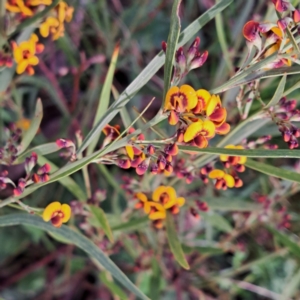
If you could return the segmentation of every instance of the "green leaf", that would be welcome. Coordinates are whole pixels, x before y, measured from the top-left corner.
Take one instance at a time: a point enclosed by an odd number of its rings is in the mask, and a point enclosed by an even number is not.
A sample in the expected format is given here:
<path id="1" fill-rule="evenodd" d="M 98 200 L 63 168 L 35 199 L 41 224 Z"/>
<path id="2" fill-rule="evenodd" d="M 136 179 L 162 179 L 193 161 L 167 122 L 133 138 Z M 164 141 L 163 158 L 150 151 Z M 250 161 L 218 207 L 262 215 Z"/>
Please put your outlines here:
<path id="1" fill-rule="evenodd" d="M 166 222 L 166 229 L 168 241 L 171 251 L 174 255 L 175 259 L 182 267 L 186 269 L 190 269 L 190 267 L 187 261 L 186 261 L 182 247 L 179 241 L 175 227 L 173 216 L 169 213 L 167 213 Z"/>
<path id="2" fill-rule="evenodd" d="M 208 205 L 211 210 L 228 211 L 252 211 L 256 210 L 261 209 L 261 205 L 260 205 L 256 203 L 247 202 L 241 199 L 218 198 L 210 199 L 212 198 L 202 198 L 202 202 L 203 201 L 207 202 Z"/>
<path id="3" fill-rule="evenodd" d="M 103 252 L 91 241 L 80 233 L 72 229 L 67 226 L 63 225 L 59 228 L 55 228 L 52 224 L 44 222 L 40 217 L 28 214 L 9 214 L 11 215 L 1 216 L 0 219 L 0 227 L 19 225 L 30 225 L 41 229 L 42 230 L 58 234 L 86 252 L 90 257 L 94 259 L 104 267 L 108 271 L 125 287 L 131 292 L 142 299 L 150 300 L 149 298 L 140 291 L 128 278 L 113 262 L 107 255 Z"/>
<path id="4" fill-rule="evenodd" d="M 294 274 L 290 281 L 285 286 L 281 296 L 282 297 L 281 300 L 287 300 L 292 299 L 290 298 L 294 296 L 299 292 L 300 280 L 300 270 L 295 274 Z"/>
<path id="5" fill-rule="evenodd" d="M 119 42 L 115 47 L 115 48 L 112 55 L 111 61 L 101 92 L 98 103 L 98 105 L 93 124 L 93 128 L 104 114 L 105 114 L 109 104 L 110 97 L 113 79 L 119 52 L 119 46 L 120 48 Z M 100 136 L 101 132 L 99 132 L 99 134 L 93 139 L 88 147 L 87 152 L 88 155 L 92 153 L 96 146 Z"/>
<path id="6" fill-rule="evenodd" d="M 153 76 L 164 64 L 165 58 L 163 51 L 162 51 L 152 59 L 152 60 L 147 66 L 126 89 L 114 103 L 107 110 L 105 116 L 104 114 L 86 137 L 82 144 L 78 150 L 77 155 L 84 151 L 95 137 L 101 132 L 105 125 L 109 123 L 134 96 Z M 212 7 L 188 26 L 180 35 L 179 39 L 178 46 L 182 46 L 188 42 L 201 28 L 229 5 L 233 0 L 223 0 L 218 3 Z"/>
<path id="7" fill-rule="evenodd" d="M 300 174 L 295 172 L 280 168 L 276 167 L 263 163 L 248 159 L 247 158 L 247 163 L 246 161 L 245 166 L 252 169 L 271 176 L 291 181 L 295 182 L 300 183 Z"/>
<path id="8" fill-rule="evenodd" d="M 224 147 L 229 144 L 238 144 L 244 139 L 248 137 L 253 133 L 255 132 L 263 126 L 270 122 L 269 119 L 255 119 L 255 117 L 259 114 L 254 115 L 238 125 L 217 144 L 217 147 Z M 194 162 L 194 163 L 197 167 L 201 167 L 215 159 L 217 157 L 214 155 L 204 155 L 197 158 Z"/>
<path id="9" fill-rule="evenodd" d="M 117 296 L 121 299 L 123 300 L 127 300 L 128 298 L 127 296 L 121 288 L 112 281 L 111 281 L 107 278 L 107 274 L 104 270 L 103 272 L 101 272 L 99 276 L 101 281 L 110 291 L 113 295 Z"/>
<path id="10" fill-rule="evenodd" d="M 55 142 L 50 142 L 52 143 L 48 143 L 44 144 L 31 148 L 24 152 L 20 155 L 18 157 L 14 162 L 14 164 L 18 164 L 23 163 L 26 157 L 31 155 L 32 152 L 34 152 L 38 155 L 45 155 L 56 152 L 56 151 L 60 150 L 60 149 Z"/>
<path id="11" fill-rule="evenodd" d="M 286 234 L 277 230 L 278 229 L 273 228 L 269 226 L 266 226 L 266 227 L 274 236 L 280 243 L 289 249 L 289 252 L 296 256 L 298 258 L 300 258 L 300 247 L 298 243 L 297 243 L 293 240 Z"/>
<path id="12" fill-rule="evenodd" d="M 268 108 L 276 105 L 282 97 L 283 95 L 286 82 L 287 75 L 285 74 L 282 78 L 272 98 L 268 104 L 267 104 L 265 108 Z"/>
<path id="13" fill-rule="evenodd" d="M 115 231 L 121 230 L 121 231 L 125 230 L 129 230 L 131 231 L 141 229 L 142 227 L 141 225 L 145 224 L 149 221 L 148 216 L 143 217 L 138 219 L 133 219 L 125 223 L 120 224 L 112 227 L 112 230 Z"/>
<path id="14" fill-rule="evenodd" d="M 172 9 L 170 25 L 170 29 L 167 42 L 167 46 L 165 62 L 164 71 L 164 88 L 162 105 L 163 105 L 168 90 L 169 90 L 171 82 L 173 65 L 179 37 L 181 27 L 179 13 L 179 9 L 181 2 L 181 0 L 174 0 Z"/>
<path id="15" fill-rule="evenodd" d="M 201 218 L 209 223 L 214 227 L 220 230 L 221 231 L 228 233 L 230 233 L 234 230 L 233 229 L 229 222 L 222 216 L 216 213 L 212 213 L 210 212 L 206 213 L 204 212 L 200 212 Z"/>
<path id="16" fill-rule="evenodd" d="M 203 153 L 220 155 L 222 154 L 232 156 L 240 156 L 253 157 L 282 158 L 300 158 L 300 150 L 280 149 L 275 150 L 259 149 L 230 149 L 215 147 L 210 147 L 201 149 L 197 147 L 191 146 L 186 146 L 178 145 L 179 150 L 183 151 L 187 151 L 193 153 Z M 153 145 L 158 145 L 154 140 Z"/>
<path id="17" fill-rule="evenodd" d="M 113 235 L 109 224 L 104 211 L 99 207 L 98 207 L 91 205 L 89 207 L 97 222 L 99 226 L 99 227 L 103 229 L 106 235 L 109 239 L 112 244 L 114 241 Z"/>
<path id="18" fill-rule="evenodd" d="M 43 108 L 42 104 L 41 99 L 38 99 L 36 104 L 35 113 L 33 118 L 31 121 L 29 129 L 26 131 L 25 132 L 20 145 L 20 150 L 19 148 L 18 154 L 20 154 L 25 151 L 35 136 L 40 127 L 41 121 L 43 117 Z"/>
<path id="19" fill-rule="evenodd" d="M 186 254 L 190 254 L 195 251 L 196 251 L 202 254 L 208 254 L 212 255 L 223 254 L 224 252 L 225 251 L 221 248 L 214 247 L 200 246 L 193 247 L 186 245 L 182 245 L 183 250 Z"/>

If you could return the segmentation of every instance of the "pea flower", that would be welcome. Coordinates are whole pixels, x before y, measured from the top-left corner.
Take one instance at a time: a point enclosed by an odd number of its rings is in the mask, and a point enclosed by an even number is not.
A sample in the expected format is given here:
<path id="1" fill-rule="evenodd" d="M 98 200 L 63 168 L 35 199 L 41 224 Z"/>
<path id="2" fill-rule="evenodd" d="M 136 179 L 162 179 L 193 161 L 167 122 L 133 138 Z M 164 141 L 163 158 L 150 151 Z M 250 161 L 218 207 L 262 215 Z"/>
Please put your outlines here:
<path id="1" fill-rule="evenodd" d="M 190 86 L 188 85 L 182 85 L 180 88 L 176 86 L 171 87 L 167 93 L 165 101 L 164 110 L 166 111 L 170 111 L 170 114 L 168 119 L 170 124 L 171 125 L 175 125 L 178 123 L 179 119 L 179 115 L 182 113 L 191 111 L 197 104 L 198 100 L 195 90 Z"/>
<path id="2" fill-rule="evenodd" d="M 182 197 L 177 198 L 176 192 L 174 188 L 170 186 L 160 186 L 153 192 L 152 197 L 153 201 L 161 204 L 165 210 L 170 209 L 173 215 L 174 214 L 178 214 L 179 212 L 179 208 L 184 205 L 185 201 L 186 200 Z M 153 217 L 156 215 L 150 213 L 149 218 Z"/>
<path id="3" fill-rule="evenodd" d="M 224 164 L 227 169 L 228 167 L 229 169 L 230 165 L 234 166 L 237 171 L 242 172 L 246 169 L 245 168 L 244 164 L 246 163 L 247 159 L 247 157 L 243 156 L 236 156 L 220 155 L 220 159 Z M 228 145 L 224 147 L 227 149 L 243 149 L 245 148 L 241 145 Z"/>
<path id="4" fill-rule="evenodd" d="M 43 51 L 44 47 L 43 45 L 38 43 L 38 38 L 36 34 L 32 34 L 29 40 L 21 42 L 18 46 L 15 42 L 12 43 L 13 53 L 14 58 L 17 64 L 16 72 L 19 74 L 26 72 L 30 75 L 32 75 L 35 73 L 33 67 L 39 63 L 39 58 L 35 55 Z"/>
<path id="5" fill-rule="evenodd" d="M 42 216 L 44 221 L 46 222 L 51 221 L 52 225 L 57 228 L 61 227 L 62 223 L 64 223 L 68 222 L 71 216 L 71 207 L 67 204 L 62 204 L 59 202 L 52 202 L 45 208 Z"/>
<path id="6" fill-rule="evenodd" d="M 200 148 L 206 148 L 208 145 L 208 140 L 214 137 L 215 135 L 215 126 L 213 122 L 209 120 L 201 121 L 203 120 L 198 120 L 198 121 L 191 124 L 187 127 L 183 137 L 184 142 L 186 143 L 190 143 L 194 146 L 196 146 Z"/>
<path id="7" fill-rule="evenodd" d="M 215 187 L 218 189 L 222 189 L 226 191 L 227 187 L 232 188 L 235 186 L 235 181 L 233 176 L 229 174 L 228 174 L 222 170 L 217 169 L 213 169 L 209 174 L 209 178 L 214 179 L 216 179 L 215 183 Z"/>

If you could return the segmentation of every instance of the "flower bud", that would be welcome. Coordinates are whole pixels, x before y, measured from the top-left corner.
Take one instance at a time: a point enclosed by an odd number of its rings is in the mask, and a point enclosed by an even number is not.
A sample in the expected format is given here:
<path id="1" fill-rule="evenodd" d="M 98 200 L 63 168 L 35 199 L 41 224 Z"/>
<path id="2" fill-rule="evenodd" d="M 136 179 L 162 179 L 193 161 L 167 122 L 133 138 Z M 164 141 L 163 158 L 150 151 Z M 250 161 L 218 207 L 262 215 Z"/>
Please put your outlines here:
<path id="1" fill-rule="evenodd" d="M 147 170 L 149 166 L 150 160 L 150 158 L 149 158 L 145 160 L 136 167 L 136 173 L 139 175 L 143 175 Z"/>
<path id="2" fill-rule="evenodd" d="M 179 150 L 178 149 L 178 145 L 177 147 L 176 143 L 172 143 L 174 144 L 167 144 L 164 149 L 164 151 L 167 155 L 168 154 L 172 156 L 176 156 L 177 155 Z"/>
<path id="3" fill-rule="evenodd" d="M 202 54 L 198 53 L 191 62 L 189 66 L 189 71 L 193 69 L 199 68 L 200 67 L 206 62 L 208 55 L 208 51 L 203 52 Z"/>
<path id="4" fill-rule="evenodd" d="M 117 163 L 119 167 L 125 169 L 129 169 L 131 167 L 131 163 L 129 159 L 119 159 Z"/>
<path id="5" fill-rule="evenodd" d="M 155 147 L 152 145 L 148 145 L 147 148 L 147 152 L 149 155 L 153 155 L 155 152 Z"/>
<path id="6" fill-rule="evenodd" d="M 188 50 L 187 55 L 187 64 L 189 67 L 190 63 L 198 52 L 198 48 L 200 43 L 200 39 L 201 38 L 197 37 L 196 38 Z"/>

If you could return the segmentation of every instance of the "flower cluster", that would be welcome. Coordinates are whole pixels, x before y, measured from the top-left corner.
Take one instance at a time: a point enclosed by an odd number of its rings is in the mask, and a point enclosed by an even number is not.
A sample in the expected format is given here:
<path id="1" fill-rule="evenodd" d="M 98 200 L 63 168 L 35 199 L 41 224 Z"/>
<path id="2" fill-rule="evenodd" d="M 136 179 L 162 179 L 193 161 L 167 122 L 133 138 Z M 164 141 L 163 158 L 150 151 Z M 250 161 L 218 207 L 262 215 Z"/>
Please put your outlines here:
<path id="1" fill-rule="evenodd" d="M 40 32 L 41 36 L 46 37 L 47 37 L 51 34 L 52 40 L 56 40 L 62 36 L 64 35 L 65 28 L 64 25 L 65 22 L 69 22 L 72 20 L 74 8 L 70 6 L 65 2 L 64 1 L 60 1 L 53 11 L 52 9 L 51 15 L 46 18 L 44 22 L 40 25 Z"/>
<path id="2" fill-rule="evenodd" d="M 215 180 L 215 188 L 220 189 L 226 190 L 227 188 L 231 188 L 235 187 L 238 188 L 242 186 L 243 182 L 236 173 L 239 172 L 244 172 L 245 168 L 244 164 L 245 164 L 247 159 L 245 156 L 239 157 L 241 156 L 236 156 L 220 155 L 220 159 L 224 166 L 225 170 L 215 169 L 211 170 L 208 174 L 209 178 Z M 244 149 L 243 145 L 228 145 L 224 148 L 229 149 Z"/>
<path id="3" fill-rule="evenodd" d="M 23 41 L 18 44 L 12 40 L 11 45 L 14 61 L 16 62 L 17 66 L 16 70 L 17 74 L 21 74 L 25 72 L 29 75 L 33 75 L 34 71 L 33 67 L 39 63 L 39 59 L 36 55 L 41 53 L 44 49 L 44 45 L 38 42 L 38 37 L 36 34 L 32 34 L 29 40 Z M 70 22 L 72 19 L 74 8 L 70 6 L 64 1 L 60 1 L 55 8 L 54 7 L 42 22 L 39 29 L 41 36 L 45 38 L 51 35 L 53 41 L 64 35 L 65 28 L 64 26 L 65 22 Z M 53 0 L 8 0 L 6 3 L 6 8 L 10 13 L 14 15 L 18 22 L 22 21 L 28 17 L 32 16 L 40 10 L 40 6 L 47 6 L 51 4 Z M 4 52 L 0 54 L 0 66 L 12 67 L 12 57 L 7 53 Z"/>
<path id="4" fill-rule="evenodd" d="M 217 134 L 224 135 L 228 133 L 230 129 L 230 125 L 226 123 L 227 111 L 222 105 L 219 95 L 212 95 L 207 91 L 203 89 L 195 91 L 190 85 L 182 85 L 180 88 L 175 86 L 170 88 L 166 96 L 164 109 L 168 114 L 169 123 L 172 125 L 180 124 L 177 135 L 177 141 L 181 143 L 189 144 L 200 148 L 204 148 L 208 146 L 208 141 Z"/>
<path id="5" fill-rule="evenodd" d="M 181 206 L 183 206 L 185 202 L 185 198 L 181 197 L 177 197 L 175 189 L 169 186 L 158 186 L 152 194 L 151 200 L 148 198 L 146 194 L 139 192 L 135 194 L 135 198 L 139 201 L 135 205 L 135 209 L 143 209 L 146 214 L 148 215 L 149 219 L 153 221 L 153 225 L 158 229 L 163 227 L 163 222 L 166 217 L 168 211 L 174 214 L 178 214 Z"/>
<path id="6" fill-rule="evenodd" d="M 52 225 L 57 228 L 61 227 L 62 223 L 64 223 L 68 222 L 71 216 L 71 207 L 67 204 L 62 204 L 59 202 L 52 202 L 44 209 L 43 214 L 42 216 L 44 221 L 47 222 L 51 221 Z"/>
<path id="7" fill-rule="evenodd" d="M 296 56 L 292 55 L 293 50 L 292 46 L 287 45 L 290 41 L 287 31 L 298 25 L 300 21 L 300 11 L 294 8 L 289 1 L 279 0 L 272 0 L 275 5 L 276 10 L 281 13 L 285 11 L 289 13 L 277 21 L 277 23 L 267 22 L 258 22 L 253 20 L 249 21 L 244 25 L 243 32 L 244 37 L 247 39 L 250 50 L 254 45 L 258 50 L 258 52 L 252 63 L 256 63 L 259 59 L 267 57 L 277 52 L 285 55 L 277 55 L 272 62 L 264 66 L 264 69 L 278 68 L 284 66 L 291 66 L 292 62 L 295 57 Z M 294 34 L 290 32 L 289 34 Z"/>
<path id="8" fill-rule="evenodd" d="M 186 54 L 184 52 L 183 47 L 179 47 L 175 54 L 175 59 L 174 72 L 172 81 L 174 85 L 178 85 L 177 84 L 188 72 L 192 70 L 200 67 L 206 62 L 208 55 L 208 51 L 203 51 L 205 52 L 201 53 L 197 50 L 200 44 L 200 39 L 198 36 L 193 42 L 189 48 Z M 162 44 L 163 51 L 166 52 L 167 46 L 167 45 L 164 41 Z"/>
<path id="9" fill-rule="evenodd" d="M 288 145 L 290 149 L 298 148 L 299 144 L 297 139 L 300 137 L 300 128 L 296 127 L 292 122 L 300 122 L 300 111 L 296 108 L 297 102 L 296 100 L 288 100 L 284 96 L 276 105 L 270 108 L 267 112 L 268 115 L 277 126 L 282 135 L 283 139 Z"/>
<path id="10" fill-rule="evenodd" d="M 143 142 L 145 138 L 143 134 L 139 134 L 135 137 L 131 138 L 126 146 L 106 155 L 102 163 L 113 163 L 124 169 L 135 168 L 137 175 L 143 175 L 149 168 L 152 174 L 164 173 L 166 175 L 170 175 L 173 171 L 172 160 L 178 153 L 178 146 L 174 143 L 167 143 L 164 147 L 160 149 L 151 145 L 145 146 Z M 119 125 L 112 126 L 107 124 L 102 131 L 106 136 L 103 142 L 102 147 L 106 146 L 120 136 L 120 129 Z M 130 128 L 127 134 L 131 134 L 135 132 L 134 128 Z"/>

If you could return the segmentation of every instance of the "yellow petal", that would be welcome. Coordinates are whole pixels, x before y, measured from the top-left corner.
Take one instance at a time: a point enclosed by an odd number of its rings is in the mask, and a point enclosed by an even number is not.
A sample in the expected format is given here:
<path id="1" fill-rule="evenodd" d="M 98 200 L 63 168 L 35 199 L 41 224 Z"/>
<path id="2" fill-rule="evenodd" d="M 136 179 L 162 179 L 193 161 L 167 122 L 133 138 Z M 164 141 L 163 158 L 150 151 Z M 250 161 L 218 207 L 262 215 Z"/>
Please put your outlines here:
<path id="1" fill-rule="evenodd" d="M 181 197 L 177 198 L 177 205 L 180 207 L 184 205 L 185 203 L 185 198 L 184 197 Z"/>
<path id="2" fill-rule="evenodd" d="M 180 93 L 184 94 L 186 96 L 188 103 L 187 107 L 188 109 L 189 110 L 193 109 L 197 104 L 198 100 L 197 95 L 195 91 L 191 86 L 187 85 L 182 85 L 180 89 Z"/>
<path id="3" fill-rule="evenodd" d="M 201 131 L 203 126 L 203 122 L 202 120 L 198 120 L 198 121 L 193 123 L 188 126 L 184 134 L 184 142 L 188 142 L 194 139 Z"/>
<path id="4" fill-rule="evenodd" d="M 174 86 L 170 88 L 167 93 L 165 100 L 165 104 L 164 109 L 167 110 L 172 110 L 173 107 L 171 103 L 172 98 L 178 94 L 179 90 L 180 89 L 176 86 Z"/>
<path id="5" fill-rule="evenodd" d="M 151 210 L 151 206 L 149 202 L 145 202 L 144 205 L 144 212 L 147 214 L 149 214 Z"/>
<path id="6" fill-rule="evenodd" d="M 280 28 L 276 26 L 272 28 L 271 27 L 271 31 L 275 34 L 281 39 L 283 38 L 282 32 Z"/>
<path id="7" fill-rule="evenodd" d="M 23 52 L 21 48 L 19 47 L 17 47 L 13 52 L 14 58 L 16 62 L 17 63 L 21 62 L 23 59 Z"/>
<path id="8" fill-rule="evenodd" d="M 196 91 L 196 94 L 199 102 L 200 100 L 202 103 L 203 110 L 206 110 L 207 106 L 208 103 L 211 97 L 211 95 L 207 90 L 203 89 L 200 89 Z"/>
<path id="9" fill-rule="evenodd" d="M 239 162 L 237 163 L 241 164 L 245 164 L 247 160 L 247 157 L 245 156 L 241 156 L 243 157 L 239 157 Z"/>
<path id="10" fill-rule="evenodd" d="M 59 202 L 53 202 L 51 203 L 45 208 L 42 216 L 44 221 L 47 222 L 50 220 L 54 212 L 62 210 L 61 209 L 61 203 Z"/>
<path id="11" fill-rule="evenodd" d="M 152 208 L 153 206 L 156 210 L 160 211 L 164 211 L 165 210 L 162 204 L 155 202 L 150 201 L 147 203 L 149 203 Z"/>
<path id="12" fill-rule="evenodd" d="M 224 177 L 225 173 L 224 171 L 217 169 L 213 170 L 209 173 L 209 178 L 214 179 L 220 179 Z"/>
<path id="13" fill-rule="evenodd" d="M 40 32 L 41 36 L 45 37 L 45 38 L 49 36 L 49 30 L 50 28 L 46 20 L 45 22 L 40 25 Z"/>
<path id="14" fill-rule="evenodd" d="M 159 201 L 162 194 L 165 193 L 166 189 L 166 187 L 164 186 L 160 186 L 156 188 L 152 195 L 152 200 L 157 202 Z"/>
<path id="15" fill-rule="evenodd" d="M 17 13 L 21 12 L 20 8 L 17 6 L 11 5 L 7 2 L 6 1 L 6 6 L 5 6 L 8 11 L 12 12 Z"/>
<path id="16" fill-rule="evenodd" d="M 16 73 L 18 74 L 22 74 L 26 69 L 28 65 L 28 61 L 27 60 L 23 60 L 19 63 L 18 64 L 16 69 Z"/>
<path id="17" fill-rule="evenodd" d="M 37 65 L 39 62 L 39 60 L 37 56 L 33 56 L 29 58 L 28 59 L 28 64 L 31 65 Z"/>
<path id="18" fill-rule="evenodd" d="M 165 219 L 166 217 L 166 212 L 164 211 L 157 211 L 149 214 L 149 219 L 154 220 Z"/>
<path id="19" fill-rule="evenodd" d="M 202 135 L 208 138 L 211 138 L 215 136 L 215 126 L 213 122 L 209 120 L 205 120 L 203 123 L 202 127 L 202 131 L 201 135 Z"/>
<path id="20" fill-rule="evenodd" d="M 64 223 L 68 222 L 71 216 L 71 207 L 67 204 L 63 204 L 61 207 L 61 212 L 63 212 L 64 216 L 62 219 L 63 224 Z"/>
<path id="21" fill-rule="evenodd" d="M 207 105 L 206 112 L 207 116 L 210 116 L 214 111 L 218 105 L 221 106 L 221 104 L 220 97 L 216 95 L 212 95 Z"/>
<path id="22" fill-rule="evenodd" d="M 166 192 L 169 196 L 169 197 L 171 200 L 176 199 L 176 192 L 174 188 L 170 186 L 167 186 L 166 188 Z"/>
<path id="23" fill-rule="evenodd" d="M 227 187 L 231 188 L 235 186 L 235 181 L 233 177 L 234 176 L 228 175 L 230 174 L 225 174 L 223 178 L 225 180 Z"/>
<path id="24" fill-rule="evenodd" d="M 132 146 L 125 146 L 126 151 L 128 156 L 132 161 L 134 157 L 134 151 Z"/>
<path id="25" fill-rule="evenodd" d="M 172 207 L 177 204 L 177 200 L 176 202 L 177 199 L 170 199 L 168 202 L 163 205 L 165 209 L 168 209 Z"/>
<path id="26" fill-rule="evenodd" d="M 144 203 L 148 201 L 147 196 L 143 193 L 139 192 L 135 194 L 135 197 L 142 202 L 144 202 Z"/>

